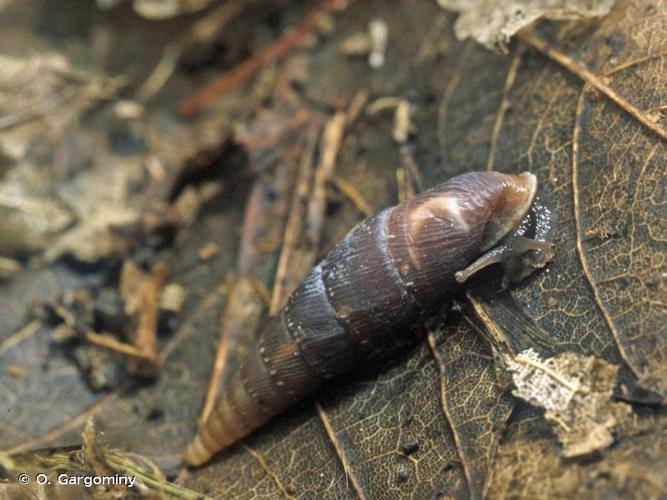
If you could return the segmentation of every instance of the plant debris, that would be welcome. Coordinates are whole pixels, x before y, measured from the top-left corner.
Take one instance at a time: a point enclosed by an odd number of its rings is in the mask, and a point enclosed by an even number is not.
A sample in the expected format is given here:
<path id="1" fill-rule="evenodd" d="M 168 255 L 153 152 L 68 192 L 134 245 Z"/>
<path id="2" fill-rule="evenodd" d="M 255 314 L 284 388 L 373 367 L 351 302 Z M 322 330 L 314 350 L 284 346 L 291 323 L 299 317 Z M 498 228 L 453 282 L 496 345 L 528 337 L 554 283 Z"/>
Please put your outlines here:
<path id="1" fill-rule="evenodd" d="M 129 318 L 128 335 L 134 345 L 142 354 L 142 358 L 128 358 L 128 370 L 130 374 L 149 377 L 156 375 L 159 368 L 157 356 L 157 332 L 159 305 L 164 281 L 168 269 L 165 263 L 158 263 L 151 272 L 144 272 L 133 262 L 129 260 L 124 263 L 120 279 L 120 286 L 121 294 L 125 302 L 125 312 Z"/>
<path id="2" fill-rule="evenodd" d="M 369 23 L 367 31 L 357 31 L 349 36 L 340 44 L 339 49 L 344 55 L 354 57 L 367 56 L 370 68 L 379 68 L 383 66 L 385 61 L 385 55 L 388 39 L 388 30 L 386 22 L 380 18 L 374 18 Z"/>
<path id="3" fill-rule="evenodd" d="M 107 498 L 117 491 L 56 487 L 57 468 L 76 474 L 124 473 L 138 477 L 135 486 L 119 492 L 125 497 L 234 498 L 238 497 L 433 498 L 617 497 L 658 498 L 664 497 L 667 441 L 664 402 L 665 330 L 663 237 L 665 60 L 664 12 L 649 2 L 618 2 L 605 18 L 531 24 L 517 33 L 511 57 L 500 57 L 472 40 L 459 44 L 454 33 L 456 15 L 433 2 L 291 2 L 144 0 L 178 19 L 151 23 L 133 10 L 142 0 L 69 2 L 0 0 L 0 53 L 21 65 L 1 76 L 2 107 L 0 111 L 0 335 L 1 411 L 0 496 Z M 483 278 L 477 304 L 447 309 L 442 325 L 389 366 L 364 362 L 358 374 L 293 409 L 197 470 L 180 471 L 182 452 L 210 405 L 206 389 L 226 382 L 252 346 L 255 333 L 316 262 L 361 218 L 461 172 L 485 168 L 514 173 L 529 170 L 538 177 L 542 194 L 559 216 L 558 257 L 545 271 L 503 293 Z M 515 19 L 504 1 L 441 1 L 466 16 L 494 47 L 503 47 L 515 28 L 565 1 L 515 2 L 522 14 Z M 177 104 L 215 84 L 232 92 L 210 94 L 193 120 L 183 120 Z M 44 470 L 52 481 L 51 489 L 13 484 L 21 471 Z M 145 380 L 128 373 L 127 362 L 142 364 L 148 357 L 156 358 L 160 376 Z M 381 19 L 387 30 L 377 29 L 383 63 L 372 69 L 369 21 Z M 119 270 L 128 261 L 138 269 L 130 281 L 149 290 L 121 294 Z M 537 407 L 511 396 L 512 374 Z M 557 364 L 564 349 L 579 354 L 571 371 Z M 365 35 L 359 46 L 341 54 L 344 43 L 354 32 Z M 81 433 L 90 416 L 101 433 Z M 160 261 L 168 265 L 167 275 L 153 282 Z M 209 5 L 200 13 L 184 15 L 194 4 Z M 540 358 L 522 358 L 531 347 Z M 136 314 L 125 314 L 134 301 Z"/>
<path id="4" fill-rule="evenodd" d="M 615 441 L 612 432 L 624 426 L 631 417 L 632 409 L 630 405 L 612 400 L 612 392 L 616 382 L 618 367 L 593 356 L 585 356 L 570 352 L 564 353 L 544 360 L 530 347 L 507 361 L 516 389 L 514 395 L 546 410 L 545 417 L 553 426 L 559 440 L 563 446 L 563 455 L 568 458 L 582 456 L 607 448 Z"/>
<path id="5" fill-rule="evenodd" d="M 0 128 L 3 132 L 0 136 L 0 155 L 17 160 L 22 159 L 33 142 L 42 138 L 45 133 L 51 133 L 62 129 L 99 99 L 106 98 L 114 95 L 120 84 L 120 80 L 115 80 L 73 68 L 65 56 L 57 52 L 42 51 L 20 57 L 10 53 L 0 53 L 0 65 L 3 69 L 0 79 Z"/>
<path id="6" fill-rule="evenodd" d="M 489 48 L 505 51 L 508 43 L 513 35 L 526 26 L 541 18 L 559 20 L 598 17 L 608 14 L 616 0 L 480 0 L 437 0 L 439 5 L 446 9 L 454 11 L 460 14 L 455 24 L 455 31 L 457 38 L 461 40 L 472 37 L 480 44 Z"/>

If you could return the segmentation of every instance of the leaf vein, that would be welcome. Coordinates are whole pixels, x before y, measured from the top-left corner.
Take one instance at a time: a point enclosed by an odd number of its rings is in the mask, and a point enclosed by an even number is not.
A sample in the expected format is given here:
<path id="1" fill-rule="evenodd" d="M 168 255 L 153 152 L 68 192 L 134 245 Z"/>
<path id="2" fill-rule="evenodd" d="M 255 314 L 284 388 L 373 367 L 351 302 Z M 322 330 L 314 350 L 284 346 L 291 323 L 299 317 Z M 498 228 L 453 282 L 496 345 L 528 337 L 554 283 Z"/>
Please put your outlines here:
<path id="1" fill-rule="evenodd" d="M 631 362 L 625 350 L 625 348 L 620 338 L 620 334 L 601 298 L 600 292 L 594 281 L 584 252 L 581 226 L 580 213 L 578 175 L 578 148 L 579 138 L 581 131 L 581 119 L 583 112 L 586 92 L 588 85 L 585 83 L 581 90 L 576 107 L 573 131 L 572 148 L 572 182 L 573 204 L 573 212 L 575 228 L 577 255 L 582 267 L 583 274 L 593 294 L 594 300 L 606 323 L 611 333 L 620 355 L 633 374 L 638 378 L 638 372 Z"/>

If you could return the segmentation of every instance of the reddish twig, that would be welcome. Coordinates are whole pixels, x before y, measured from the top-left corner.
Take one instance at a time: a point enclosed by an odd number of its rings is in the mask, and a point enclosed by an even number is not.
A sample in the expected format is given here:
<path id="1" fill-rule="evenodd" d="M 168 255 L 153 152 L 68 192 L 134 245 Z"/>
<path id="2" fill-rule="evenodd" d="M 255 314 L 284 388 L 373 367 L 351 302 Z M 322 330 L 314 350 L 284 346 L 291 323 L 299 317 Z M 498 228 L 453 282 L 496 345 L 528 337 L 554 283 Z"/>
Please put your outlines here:
<path id="1" fill-rule="evenodd" d="M 347 6 L 348 0 L 325 0 L 323 5 L 310 13 L 295 27 L 291 29 L 275 42 L 259 50 L 255 55 L 238 65 L 229 72 L 219 77 L 210 84 L 195 94 L 179 102 L 179 111 L 183 116 L 192 117 L 205 108 L 216 98 L 246 81 L 270 62 L 280 59 L 297 46 L 306 35 L 315 29 L 322 14 L 330 14 Z"/>

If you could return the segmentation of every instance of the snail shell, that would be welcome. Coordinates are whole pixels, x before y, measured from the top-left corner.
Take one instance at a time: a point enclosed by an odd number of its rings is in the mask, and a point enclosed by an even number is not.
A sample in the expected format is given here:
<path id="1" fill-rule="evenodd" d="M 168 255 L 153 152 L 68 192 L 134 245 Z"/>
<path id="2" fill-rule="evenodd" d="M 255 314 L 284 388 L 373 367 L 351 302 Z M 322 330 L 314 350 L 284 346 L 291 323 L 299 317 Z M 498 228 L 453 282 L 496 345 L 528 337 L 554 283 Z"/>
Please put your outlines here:
<path id="1" fill-rule="evenodd" d="M 550 213 L 544 206 L 535 204 L 536 177 L 528 172 L 517 176 L 493 172 L 473 172 L 457 176 L 442 184 L 368 218 L 355 226 L 305 278 L 301 285 L 291 294 L 286 305 L 261 331 L 255 349 L 243 361 L 239 371 L 222 390 L 216 407 L 185 451 L 184 460 L 191 465 L 202 464 L 218 451 L 232 444 L 299 400 L 311 394 L 328 381 L 344 373 L 403 334 L 427 311 L 434 311 L 469 276 L 492 263 L 504 263 L 506 284 L 516 276 L 521 279 L 545 264 L 554 256 L 550 239 L 553 235 Z M 530 213 L 534 206 L 540 209 L 538 216 Z"/>

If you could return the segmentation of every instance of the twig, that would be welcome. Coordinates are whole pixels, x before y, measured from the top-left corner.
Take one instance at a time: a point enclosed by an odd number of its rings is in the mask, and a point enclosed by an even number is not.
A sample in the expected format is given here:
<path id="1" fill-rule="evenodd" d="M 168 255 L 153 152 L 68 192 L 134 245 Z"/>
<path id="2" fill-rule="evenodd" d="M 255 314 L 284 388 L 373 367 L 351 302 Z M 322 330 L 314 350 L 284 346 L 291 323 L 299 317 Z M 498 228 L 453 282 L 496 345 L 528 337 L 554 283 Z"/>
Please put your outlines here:
<path id="1" fill-rule="evenodd" d="M 121 277 L 121 294 L 126 302 L 126 311 L 131 317 L 131 322 L 134 332 L 132 339 L 133 344 L 143 355 L 142 359 L 132 358 L 128 360 L 128 372 L 135 375 L 146 376 L 154 376 L 159 368 L 157 349 L 157 323 L 160 295 L 168 269 L 164 262 L 158 263 L 153 269 L 150 275 L 144 275 L 132 261 L 126 261 Z"/>
<path id="2" fill-rule="evenodd" d="M 33 320 L 18 331 L 0 342 L 0 359 L 6 353 L 26 339 L 36 334 L 42 328 L 42 323 L 37 320 Z"/>
<path id="3" fill-rule="evenodd" d="M 325 0 L 322 6 L 312 11 L 295 27 L 290 30 L 275 42 L 261 49 L 254 55 L 214 81 L 203 89 L 179 103 L 179 113 L 190 118 L 200 112 L 219 96 L 245 82 L 268 64 L 283 57 L 297 46 L 305 36 L 316 28 L 322 14 L 330 14 L 345 7 L 349 3 L 345 0 Z"/>
<path id="4" fill-rule="evenodd" d="M 365 107 L 369 97 L 369 91 L 365 89 L 360 89 L 355 95 L 350 104 L 346 113 L 346 127 L 350 127 L 357 119 L 363 111 Z"/>
<path id="5" fill-rule="evenodd" d="M 317 147 L 317 143 L 322 124 L 318 122 L 309 128 L 309 132 L 306 138 L 306 144 L 303 150 L 295 187 L 293 191 L 291 206 L 283 236 L 282 248 L 275 276 L 271 301 L 268 314 L 275 314 L 280 308 L 288 295 L 297 285 L 303 274 L 302 268 L 310 264 L 301 265 L 302 260 L 309 258 L 299 248 L 299 239 L 302 234 L 304 213 L 310 192 L 314 169 L 313 162 Z M 295 274 L 294 269 L 299 269 Z"/>
<path id="6" fill-rule="evenodd" d="M 264 301 L 259 297 L 250 279 L 242 276 L 235 281 L 228 296 L 228 301 L 225 307 L 215 359 L 210 378 L 204 405 L 199 420 L 200 425 L 206 421 L 213 410 L 217 399 L 225 367 L 229 356 L 230 348 L 233 344 L 233 340 L 246 328 L 255 328 L 257 321 L 264 309 Z"/>
<path id="7" fill-rule="evenodd" d="M 55 306 L 54 310 L 57 314 L 72 331 L 81 336 L 90 344 L 127 356 L 134 358 L 139 361 L 146 362 L 150 362 L 150 355 L 131 344 L 119 341 L 107 335 L 97 333 L 90 329 L 81 330 L 81 324 L 76 321 L 74 316 L 67 308 L 60 306 Z M 41 325 L 39 322 L 34 322 L 27 326 L 29 327 L 36 323 L 38 330 Z"/>
<path id="8" fill-rule="evenodd" d="M 174 71 L 184 51 L 196 44 L 203 44 L 210 40 L 225 26 L 242 12 L 253 0 L 231 0 L 226 2 L 199 21 L 181 38 L 169 44 L 164 48 L 162 57 L 153 71 L 146 80 L 142 83 L 137 92 L 137 101 L 144 102 L 149 100 L 162 88 Z"/>
<path id="9" fill-rule="evenodd" d="M 102 335 L 91 330 L 84 332 L 84 338 L 91 344 L 131 357 L 135 358 L 138 360 L 149 361 L 149 359 L 144 352 L 130 344 L 125 343 L 104 335 Z"/>
<path id="10" fill-rule="evenodd" d="M 398 197 L 399 201 L 403 201 L 407 199 L 415 194 L 415 190 L 411 182 L 409 182 L 407 173 L 404 167 L 399 166 L 396 170 L 396 176 Z"/>
<path id="11" fill-rule="evenodd" d="M 528 31 L 521 31 L 517 36 L 522 42 L 544 54 L 592 86 L 613 101 L 620 107 L 636 119 L 643 125 L 654 132 L 663 139 L 667 139 L 667 131 L 650 119 L 640 110 L 628 101 L 607 84 L 604 77 L 601 77 L 591 72 L 582 64 L 566 54 L 555 49 Z"/>
<path id="12" fill-rule="evenodd" d="M 323 219 L 326 196 L 326 184 L 333 172 L 335 165 L 335 160 L 342 141 L 343 133 L 346 122 L 346 113 L 339 111 L 326 123 L 322 136 L 320 144 L 320 161 L 315 174 L 315 178 L 306 220 L 307 227 L 305 232 L 306 240 L 309 244 L 315 244 L 319 239 L 322 217 Z"/>
<path id="13" fill-rule="evenodd" d="M 410 146 L 404 145 L 401 149 L 401 165 L 405 170 L 414 188 L 418 192 L 424 191 L 424 185 L 422 176 L 418 166 L 414 159 Z"/>
<path id="14" fill-rule="evenodd" d="M 344 196 L 348 198 L 357 209 L 366 217 L 372 215 L 374 211 L 373 210 L 363 196 L 355 186 L 338 175 L 333 175 L 331 178 L 331 182 Z"/>
<path id="15" fill-rule="evenodd" d="M 287 208 L 287 189 L 290 177 L 287 164 L 279 163 L 276 168 L 275 176 L 263 175 L 258 178 L 253 187 L 247 202 L 244 217 L 237 267 L 238 276 L 234 281 L 229 292 L 223 315 L 216 355 L 203 408 L 199 420 L 200 425 L 205 422 L 215 406 L 230 351 L 235 342 L 243 332 L 253 332 L 258 328 L 260 319 L 266 308 L 267 294 L 257 273 L 261 258 L 257 243 L 258 238 L 272 238 L 279 242 L 279 234 L 282 229 L 280 222 L 284 219 Z M 266 193 L 271 190 L 275 196 L 267 200 Z M 272 217 L 266 217 L 269 212 Z"/>

